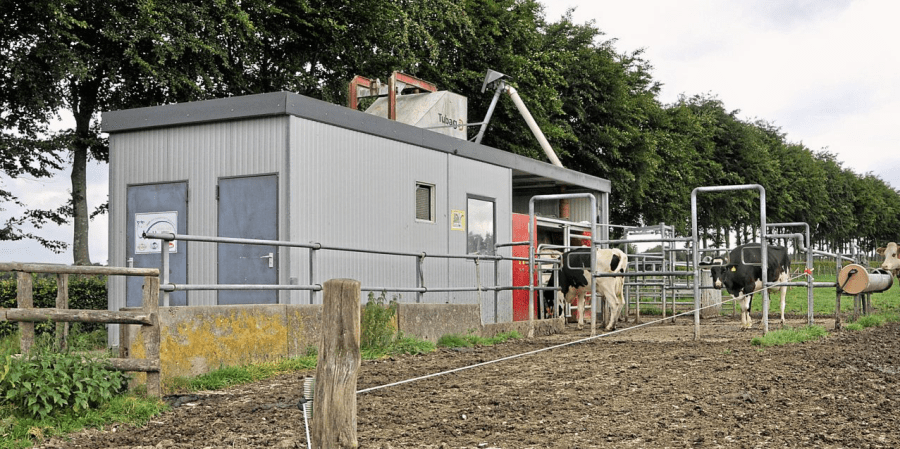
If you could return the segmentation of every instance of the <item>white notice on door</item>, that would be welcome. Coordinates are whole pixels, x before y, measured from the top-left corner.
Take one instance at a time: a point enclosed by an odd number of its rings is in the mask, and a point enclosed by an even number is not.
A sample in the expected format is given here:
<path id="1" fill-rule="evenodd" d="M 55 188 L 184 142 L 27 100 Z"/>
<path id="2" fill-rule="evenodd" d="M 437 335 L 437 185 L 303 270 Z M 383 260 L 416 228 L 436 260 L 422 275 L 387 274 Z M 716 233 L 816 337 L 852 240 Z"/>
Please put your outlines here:
<path id="1" fill-rule="evenodd" d="M 144 233 L 177 233 L 177 211 L 170 211 L 166 212 L 135 213 L 135 254 L 145 254 L 160 253 L 163 240 L 142 238 Z M 177 246 L 174 240 L 169 243 L 169 253 L 177 253 Z"/>

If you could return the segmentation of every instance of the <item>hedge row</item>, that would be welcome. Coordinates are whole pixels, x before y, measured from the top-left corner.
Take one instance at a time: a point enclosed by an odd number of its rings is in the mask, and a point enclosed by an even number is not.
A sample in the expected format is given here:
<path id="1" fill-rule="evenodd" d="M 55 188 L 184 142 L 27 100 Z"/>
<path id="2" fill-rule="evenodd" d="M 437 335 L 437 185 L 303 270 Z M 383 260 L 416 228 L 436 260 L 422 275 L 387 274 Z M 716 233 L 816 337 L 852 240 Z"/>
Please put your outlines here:
<path id="1" fill-rule="evenodd" d="M 69 275 L 69 309 L 107 310 L 107 276 Z M 34 275 L 33 286 L 33 302 L 35 308 L 51 308 L 56 307 L 57 284 L 55 275 Z M 0 308 L 17 308 L 17 281 L 13 279 L 1 279 L 0 284 Z M 0 336 L 5 336 L 17 331 L 18 327 L 17 323 L 5 322 L 0 322 Z M 81 329 L 87 332 L 104 328 L 104 323 L 80 323 Z M 36 323 L 36 332 L 48 332 L 55 328 L 52 323 Z"/>

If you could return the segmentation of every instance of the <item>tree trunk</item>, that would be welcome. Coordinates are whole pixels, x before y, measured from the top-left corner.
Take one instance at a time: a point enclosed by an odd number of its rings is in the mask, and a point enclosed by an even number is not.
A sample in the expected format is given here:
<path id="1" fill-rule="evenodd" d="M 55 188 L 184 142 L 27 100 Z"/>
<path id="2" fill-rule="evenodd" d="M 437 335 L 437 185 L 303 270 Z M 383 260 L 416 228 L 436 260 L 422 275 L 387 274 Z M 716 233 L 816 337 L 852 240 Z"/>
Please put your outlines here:
<path id="1" fill-rule="evenodd" d="M 73 239 L 73 253 L 75 265 L 91 265 L 89 250 L 89 215 L 86 198 L 86 174 L 87 148 L 81 143 L 76 141 L 73 150 L 73 163 L 71 177 L 72 190 L 74 234 Z"/>
<path id="2" fill-rule="evenodd" d="M 72 144 L 73 164 L 71 176 L 74 235 L 73 240 L 73 256 L 75 265 L 91 265 L 89 250 L 89 211 L 87 205 L 86 178 L 86 167 L 91 141 L 96 137 L 91 134 L 90 123 L 97 106 L 97 96 L 100 83 L 96 80 L 81 83 L 73 82 L 71 88 L 73 95 L 71 103 L 76 124 L 75 137 Z"/>

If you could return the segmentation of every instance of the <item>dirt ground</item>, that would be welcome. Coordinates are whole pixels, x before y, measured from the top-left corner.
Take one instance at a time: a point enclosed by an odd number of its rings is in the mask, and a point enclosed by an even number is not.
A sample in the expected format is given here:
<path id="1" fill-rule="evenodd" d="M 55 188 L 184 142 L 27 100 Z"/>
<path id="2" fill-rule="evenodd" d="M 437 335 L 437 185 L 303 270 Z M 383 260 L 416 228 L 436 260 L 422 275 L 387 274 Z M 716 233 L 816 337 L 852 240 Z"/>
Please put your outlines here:
<path id="1" fill-rule="evenodd" d="M 724 318 L 702 324 L 700 341 L 693 341 L 692 318 L 672 324 L 655 325 L 413 382 L 358 394 L 358 441 L 361 448 L 578 448 L 753 447 L 878 448 L 900 447 L 900 327 L 897 323 L 858 332 L 838 331 L 819 341 L 762 349 L 750 344 L 751 337 L 760 335 L 758 316 L 755 330 L 740 330 L 738 321 Z M 283 448 L 306 447 L 303 415 L 296 405 L 301 396 L 303 372 L 223 391 L 198 393 L 179 399 L 178 405 L 141 428 L 124 426 L 88 431 L 44 443 L 45 448 Z M 585 339 L 590 331 L 576 331 L 571 324 L 565 334 L 519 340 L 490 347 L 459 350 L 440 350 L 432 354 L 363 362 L 359 375 L 359 390 Z M 830 328 L 833 319 L 817 321 Z M 805 318 L 788 324 L 803 326 Z M 769 329 L 781 327 L 773 319 Z"/>

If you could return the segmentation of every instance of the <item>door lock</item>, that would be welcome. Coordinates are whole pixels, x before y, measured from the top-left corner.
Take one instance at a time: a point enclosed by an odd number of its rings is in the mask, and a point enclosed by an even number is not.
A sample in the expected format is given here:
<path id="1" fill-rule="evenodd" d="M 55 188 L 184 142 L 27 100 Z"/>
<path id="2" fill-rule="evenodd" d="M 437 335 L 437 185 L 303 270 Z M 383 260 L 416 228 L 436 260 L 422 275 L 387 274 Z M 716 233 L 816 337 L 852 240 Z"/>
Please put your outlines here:
<path id="1" fill-rule="evenodd" d="M 270 268 L 274 268 L 274 253 L 268 253 L 268 255 L 262 256 L 259 258 L 264 259 L 268 259 L 268 267 Z"/>

